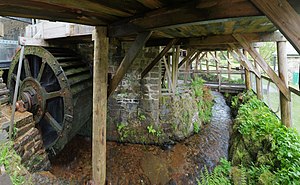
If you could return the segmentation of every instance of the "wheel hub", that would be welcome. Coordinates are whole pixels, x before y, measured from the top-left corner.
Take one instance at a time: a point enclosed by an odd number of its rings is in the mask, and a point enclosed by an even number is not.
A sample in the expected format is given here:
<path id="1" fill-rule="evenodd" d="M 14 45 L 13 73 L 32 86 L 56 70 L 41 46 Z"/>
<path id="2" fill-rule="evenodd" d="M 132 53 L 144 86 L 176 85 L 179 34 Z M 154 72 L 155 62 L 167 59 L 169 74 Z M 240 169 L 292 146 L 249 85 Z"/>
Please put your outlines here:
<path id="1" fill-rule="evenodd" d="M 20 95 L 19 99 L 21 99 L 22 100 L 24 104 L 24 108 L 30 112 L 33 113 L 35 121 L 38 123 L 41 119 L 43 116 L 45 112 L 45 105 L 46 103 L 44 99 L 45 90 L 44 89 L 35 79 L 28 77 L 30 78 L 26 78 L 21 85 L 20 91 Z"/>

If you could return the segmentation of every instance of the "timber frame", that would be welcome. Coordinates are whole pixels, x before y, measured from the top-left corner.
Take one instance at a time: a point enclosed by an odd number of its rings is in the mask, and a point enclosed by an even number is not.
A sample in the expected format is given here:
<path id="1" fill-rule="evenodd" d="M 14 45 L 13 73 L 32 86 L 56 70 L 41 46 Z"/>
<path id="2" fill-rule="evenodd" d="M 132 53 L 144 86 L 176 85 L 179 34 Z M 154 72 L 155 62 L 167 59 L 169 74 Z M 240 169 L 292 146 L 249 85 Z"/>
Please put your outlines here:
<path id="1" fill-rule="evenodd" d="M 226 87 L 221 86 L 222 74 L 228 74 L 228 78 L 235 74 L 245 75 L 247 88 L 250 89 L 250 73 L 255 73 L 257 96 L 262 99 L 261 85 L 262 71 L 264 71 L 280 90 L 281 107 L 283 115 L 282 120 L 285 125 L 291 126 L 290 109 L 291 91 L 299 93 L 298 90 L 288 87 L 286 69 L 285 37 L 300 54 L 300 6 L 298 0 L 182 0 L 163 0 L 143 1 L 139 0 L 117 1 L 99 1 L 83 0 L 79 3 L 75 0 L 29 0 L 25 1 L 19 0 L 1 0 L 0 5 L 0 15 L 5 16 L 27 17 L 31 18 L 70 22 L 97 26 L 93 35 L 94 44 L 93 117 L 93 179 L 95 184 L 105 184 L 106 124 L 107 99 L 115 90 L 136 57 L 143 47 L 158 46 L 163 47 L 160 53 L 145 68 L 140 75 L 143 79 L 155 65 L 161 62 L 167 67 L 165 74 L 170 85 L 170 91 L 174 96 L 177 85 L 177 78 L 184 65 L 184 81 L 187 82 L 187 76 L 191 73 L 203 73 L 207 74 L 214 73 L 218 74 L 218 90 L 220 91 Z M 109 38 L 116 38 L 122 41 L 133 41 L 132 45 L 127 52 L 111 82 L 108 85 L 108 58 Z M 269 42 L 277 42 L 278 52 L 279 75 L 266 63 L 252 43 L 257 42 Z M 245 69 L 236 70 L 232 68 L 231 58 L 236 59 Z M 216 51 L 227 60 L 227 66 L 221 66 Z M 187 50 L 188 54 L 181 61 L 179 54 L 181 49 Z M 48 43 L 32 39 L 31 44 L 47 45 Z M 212 56 L 212 60 L 215 64 L 216 70 L 211 69 L 210 60 L 208 54 Z M 166 55 L 172 50 L 172 59 L 166 60 Z M 195 70 L 189 70 L 195 66 Z M 275 31 L 279 29 L 281 33 Z M 244 49 L 244 54 L 240 49 Z M 227 50 L 227 55 L 223 52 Z M 205 66 L 206 70 L 202 70 Z"/>

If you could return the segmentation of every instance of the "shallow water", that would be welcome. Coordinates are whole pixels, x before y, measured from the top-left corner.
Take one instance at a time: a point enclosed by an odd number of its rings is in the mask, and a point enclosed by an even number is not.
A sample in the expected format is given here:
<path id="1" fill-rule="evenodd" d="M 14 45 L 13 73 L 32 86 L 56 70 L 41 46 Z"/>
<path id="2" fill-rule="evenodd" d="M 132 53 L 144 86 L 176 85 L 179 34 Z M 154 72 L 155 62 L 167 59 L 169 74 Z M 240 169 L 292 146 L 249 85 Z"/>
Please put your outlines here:
<path id="1" fill-rule="evenodd" d="M 224 97 L 219 92 L 212 92 L 213 94 L 215 103 L 212 109 L 212 113 L 211 123 L 204 125 L 199 133 L 192 136 L 184 141 L 169 147 L 165 150 L 158 146 L 133 144 L 121 144 L 114 142 L 107 142 L 107 184 L 129 184 L 195 184 L 200 172 L 206 166 L 210 171 L 214 168 L 222 157 L 228 158 L 228 152 L 230 135 L 230 131 L 232 123 L 230 112 L 230 108 L 226 105 Z M 91 160 L 91 141 L 78 136 L 73 139 L 57 157 L 52 161 L 53 167 L 51 171 L 57 178 L 69 179 L 69 181 L 73 180 L 73 184 L 83 184 L 91 178 L 92 169 Z"/>

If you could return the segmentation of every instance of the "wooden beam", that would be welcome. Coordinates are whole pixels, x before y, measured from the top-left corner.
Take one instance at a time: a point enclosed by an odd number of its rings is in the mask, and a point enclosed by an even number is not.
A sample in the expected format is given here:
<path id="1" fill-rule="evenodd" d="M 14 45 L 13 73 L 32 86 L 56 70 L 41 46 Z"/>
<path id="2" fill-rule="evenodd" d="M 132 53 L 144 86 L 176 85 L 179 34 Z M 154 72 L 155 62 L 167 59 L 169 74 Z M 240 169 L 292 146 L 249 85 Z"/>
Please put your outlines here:
<path id="1" fill-rule="evenodd" d="M 251 75 L 249 70 L 247 69 L 245 69 L 245 82 L 246 88 L 247 90 L 251 90 L 252 89 L 251 86 L 251 76 L 249 75 Z M 243 50 L 243 54 L 248 61 L 247 51 L 245 50 Z M 250 63 L 252 64 L 251 61 Z"/>
<path id="2" fill-rule="evenodd" d="M 166 74 L 168 78 L 168 82 L 169 80 L 168 84 L 169 86 L 171 83 L 171 88 L 172 92 L 175 92 L 175 87 L 173 87 L 173 85 L 171 75 L 170 68 L 166 60 L 165 56 L 163 56 L 163 60 L 166 70 Z"/>
<path id="3" fill-rule="evenodd" d="M 178 42 L 185 48 L 191 48 L 196 47 L 194 48 L 209 47 L 213 47 L 217 48 L 229 44 L 229 43 L 237 45 L 239 44 L 237 40 L 231 35 L 233 34 L 227 34 L 225 35 L 214 35 L 197 37 L 181 38 Z M 279 32 L 271 32 L 269 33 L 243 33 L 243 36 L 247 38 L 247 40 L 251 41 L 252 42 L 269 42 L 286 41 L 285 37 Z M 160 39 L 149 39 L 149 40 L 146 44 L 147 47 L 156 46 L 164 46 L 168 44 L 171 39 L 172 38 L 164 38 Z"/>
<path id="4" fill-rule="evenodd" d="M 259 11 L 247 0 L 243 0 L 235 1 L 229 0 L 215 1 L 209 6 L 201 6 L 206 3 L 211 1 L 208 0 L 198 2 L 200 1 L 191 1 L 187 3 L 183 4 L 179 4 L 158 9 L 146 13 L 139 16 L 132 17 L 126 21 L 117 22 L 111 25 L 109 29 L 110 37 L 119 37 L 129 35 L 145 30 L 154 30 L 179 27 L 185 25 L 192 25 L 199 24 L 199 22 L 217 19 L 232 18 L 238 17 L 255 16 L 262 15 L 260 11 Z"/>
<path id="5" fill-rule="evenodd" d="M 176 89 L 178 77 L 178 67 L 180 52 L 180 47 L 178 44 L 175 49 L 175 47 L 173 47 L 172 63 L 172 81 L 174 89 Z M 173 91 L 173 95 L 175 95 L 175 91 Z"/>
<path id="6" fill-rule="evenodd" d="M 290 99 L 290 93 L 288 88 L 285 84 L 277 75 L 264 59 L 261 56 L 253 47 L 250 43 L 247 42 L 247 41 L 242 35 L 234 34 L 234 36 L 239 42 L 243 47 L 244 49 L 248 51 L 248 52 L 255 61 L 256 61 L 272 80 L 283 94 L 289 101 Z"/>
<path id="7" fill-rule="evenodd" d="M 262 86 L 262 82 L 261 78 L 260 78 L 256 76 L 255 75 L 256 83 L 256 90 L 257 98 L 261 100 L 263 100 Z M 260 72 L 260 71 L 259 67 L 260 68 L 257 63 L 258 62 L 254 60 L 255 67 L 256 67 L 259 72 Z M 254 48 L 255 49 L 259 54 L 259 48 Z"/>
<path id="8" fill-rule="evenodd" d="M 288 85 L 288 70 L 287 57 L 286 46 L 286 42 L 277 42 L 277 47 L 278 65 L 279 75 L 280 79 L 284 82 L 287 87 Z M 291 109 L 291 101 L 289 101 L 280 91 L 280 105 L 281 119 L 284 125 L 288 126 L 286 127 L 290 127 L 292 126 Z"/>
<path id="9" fill-rule="evenodd" d="M 179 68 L 187 61 L 198 51 L 196 49 L 192 49 L 190 52 L 189 51 L 187 55 L 183 60 L 182 59 L 178 65 L 178 69 Z"/>
<path id="10" fill-rule="evenodd" d="M 152 32 L 146 32 L 142 33 L 139 33 L 134 42 L 129 49 L 121 63 L 116 72 L 110 84 L 109 85 L 108 96 L 109 96 L 114 92 L 117 87 L 119 83 L 123 78 L 130 66 L 133 62 L 137 56 L 138 54 L 143 48 L 145 44 L 149 38 L 151 36 Z"/>
<path id="11" fill-rule="evenodd" d="M 143 71 L 141 75 L 141 78 L 144 78 L 147 73 L 157 64 L 160 60 L 169 50 L 179 39 L 172 39 L 168 44 L 158 55 Z"/>
<path id="12" fill-rule="evenodd" d="M 300 16 L 295 10 L 289 3 L 287 0 L 251 0 L 252 3 L 271 20 L 280 30 L 295 48 L 298 52 L 300 55 L 300 37 L 299 33 L 300 27 Z"/>
<path id="13" fill-rule="evenodd" d="M 107 35 L 107 31 L 106 27 L 96 27 L 94 34 L 94 48 L 93 87 L 93 127 L 92 150 L 93 179 L 94 184 L 104 185 L 106 177 L 106 125 L 107 103 L 107 87 L 108 65 L 108 53 L 109 43 Z"/>
<path id="14" fill-rule="evenodd" d="M 201 46 L 214 45 L 229 44 L 239 44 L 237 40 L 231 34 L 227 35 L 217 35 L 198 37 L 181 39 L 180 41 L 183 45 L 188 47 Z M 279 32 L 272 32 L 268 33 L 243 33 L 243 36 L 248 40 L 252 42 L 267 42 L 284 41 L 286 40 L 283 35 Z"/>
<path id="15" fill-rule="evenodd" d="M 258 68 L 255 68 L 251 62 L 245 57 L 243 53 L 238 50 L 233 50 L 231 53 L 232 56 L 238 61 L 240 61 L 242 66 L 248 70 L 253 72 L 256 76 L 260 78 L 261 77 L 261 73 L 256 69 Z"/>

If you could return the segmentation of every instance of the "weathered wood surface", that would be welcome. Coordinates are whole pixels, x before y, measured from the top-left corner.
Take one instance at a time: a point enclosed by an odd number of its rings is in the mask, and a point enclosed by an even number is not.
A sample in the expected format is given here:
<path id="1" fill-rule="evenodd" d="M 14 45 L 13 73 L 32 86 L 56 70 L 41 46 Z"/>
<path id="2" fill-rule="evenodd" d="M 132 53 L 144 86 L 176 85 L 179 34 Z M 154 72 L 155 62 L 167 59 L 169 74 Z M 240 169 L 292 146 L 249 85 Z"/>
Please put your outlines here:
<path id="1" fill-rule="evenodd" d="M 120 82 L 123 78 L 130 66 L 133 62 L 137 56 L 138 54 L 143 48 L 145 44 L 150 37 L 152 32 L 143 32 L 145 33 L 140 33 L 136 38 L 136 39 L 127 52 L 120 65 L 117 70 L 115 75 L 114 75 L 112 80 L 110 84 L 109 83 L 108 96 L 109 96 L 114 92 Z"/>
<path id="2" fill-rule="evenodd" d="M 144 78 L 147 73 L 158 63 L 161 59 L 169 50 L 179 39 L 172 39 L 169 43 L 158 55 L 143 71 L 141 75 L 141 78 Z"/>
<path id="3" fill-rule="evenodd" d="M 105 185 L 106 173 L 106 125 L 107 103 L 107 89 L 108 67 L 108 56 L 109 42 L 107 36 L 107 29 L 104 27 L 96 27 L 94 35 L 94 48 L 93 87 L 93 117 L 92 150 L 93 180 L 95 184 L 101 185 Z"/>
<path id="4" fill-rule="evenodd" d="M 239 17 L 251 16 L 255 16 L 262 15 L 251 3 L 246 0 L 235 1 L 229 0 L 217 1 L 211 2 L 210 0 L 200 1 L 190 1 L 183 4 L 182 3 L 175 5 L 171 7 L 166 7 L 146 13 L 138 17 L 135 17 L 124 22 L 114 23 L 110 28 L 110 36 L 115 37 L 132 34 L 134 30 L 131 29 L 129 30 L 126 28 L 131 27 L 129 28 L 135 27 L 135 32 L 146 30 L 162 29 L 171 28 L 177 28 L 181 26 L 188 25 L 194 25 L 201 21 L 217 19 Z"/>
<path id="5" fill-rule="evenodd" d="M 279 75 L 280 79 L 284 82 L 287 87 L 288 85 L 288 70 L 287 59 L 286 42 L 277 42 L 277 47 L 278 65 Z M 284 124 L 288 127 L 291 127 L 292 125 L 291 110 L 291 101 L 289 101 L 280 91 L 280 105 L 281 119 Z"/>
<path id="6" fill-rule="evenodd" d="M 299 33 L 300 27 L 300 16 L 295 10 L 289 3 L 287 0 L 251 0 L 251 2 L 263 12 L 281 31 L 300 54 L 300 37 Z M 299 1 L 297 1 L 297 4 L 299 4 Z"/>
<path id="7" fill-rule="evenodd" d="M 262 81 L 260 77 L 255 76 L 256 82 L 256 90 L 257 98 L 261 100 L 263 99 L 262 86 Z M 260 68 L 257 63 L 258 62 L 254 60 L 254 64 L 258 71 L 260 72 Z M 254 48 L 255 49 L 259 54 L 259 48 Z"/>

